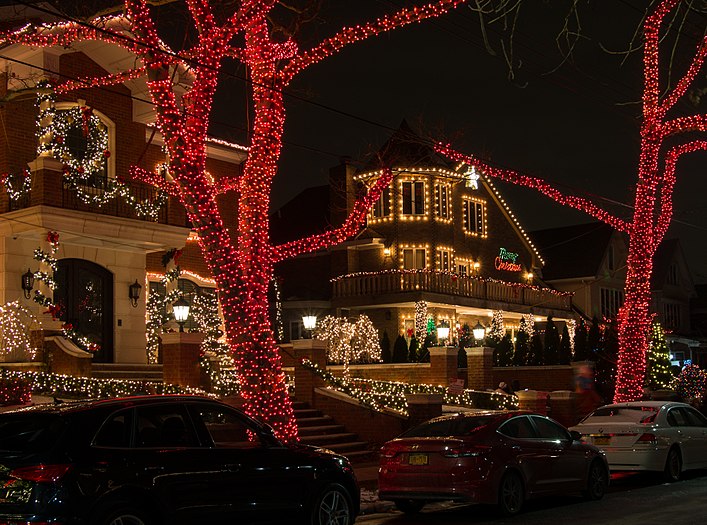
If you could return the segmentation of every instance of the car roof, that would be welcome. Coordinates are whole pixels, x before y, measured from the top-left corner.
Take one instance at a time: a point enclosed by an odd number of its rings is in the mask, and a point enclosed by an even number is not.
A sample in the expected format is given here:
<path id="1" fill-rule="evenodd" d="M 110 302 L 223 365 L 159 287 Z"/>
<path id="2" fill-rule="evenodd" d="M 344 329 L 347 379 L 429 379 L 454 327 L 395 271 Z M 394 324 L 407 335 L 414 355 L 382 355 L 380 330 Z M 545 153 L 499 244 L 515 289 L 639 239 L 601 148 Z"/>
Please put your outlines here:
<path id="1" fill-rule="evenodd" d="M 685 403 L 673 401 L 663 400 L 642 400 L 638 401 L 634 401 L 610 404 L 599 407 L 599 409 L 606 408 L 636 407 L 642 407 L 659 408 L 667 406 L 691 406 Z"/>
<path id="2" fill-rule="evenodd" d="M 158 395 L 140 395 L 101 399 L 66 401 L 55 399 L 55 403 L 44 403 L 27 406 L 4 412 L 5 414 L 22 413 L 50 413 L 61 414 L 79 412 L 99 408 L 103 408 L 108 409 L 151 404 L 163 402 L 190 401 L 196 401 L 219 402 L 214 398 L 204 396 L 185 394 L 160 394 Z"/>
<path id="3" fill-rule="evenodd" d="M 476 411 L 466 411 L 441 415 L 424 422 L 424 423 L 437 422 L 451 419 L 466 418 L 485 416 L 502 416 L 511 417 L 517 415 L 528 415 L 532 414 L 537 415 L 541 415 L 530 411 L 520 410 L 480 410 Z"/>

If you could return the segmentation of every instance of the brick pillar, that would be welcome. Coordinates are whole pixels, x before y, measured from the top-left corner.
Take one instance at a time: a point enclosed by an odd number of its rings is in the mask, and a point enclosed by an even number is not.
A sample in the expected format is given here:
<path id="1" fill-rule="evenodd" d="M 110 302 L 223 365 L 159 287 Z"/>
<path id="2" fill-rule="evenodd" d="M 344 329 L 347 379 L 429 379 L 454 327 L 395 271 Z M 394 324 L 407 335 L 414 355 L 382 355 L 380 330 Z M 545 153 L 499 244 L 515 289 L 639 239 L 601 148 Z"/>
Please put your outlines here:
<path id="1" fill-rule="evenodd" d="M 554 419 L 567 427 L 572 426 L 578 423 L 580 418 L 576 409 L 575 402 L 577 394 L 569 390 L 551 391 L 549 397 L 549 402 L 550 410 L 549 415 Z"/>
<path id="2" fill-rule="evenodd" d="M 485 390 L 495 388 L 493 377 L 493 348 L 487 347 L 477 347 L 473 348 L 466 348 L 467 360 L 468 364 L 467 371 L 467 388 L 474 390 Z"/>
<path id="3" fill-rule="evenodd" d="M 440 394 L 406 394 L 405 396 L 408 406 L 408 423 L 410 428 L 418 424 L 438 416 L 442 414 L 442 402 L 443 396 Z"/>
<path id="4" fill-rule="evenodd" d="M 437 385 L 448 386 L 450 379 L 457 379 L 458 375 L 458 350 L 454 347 L 429 347 L 430 359 L 430 383 Z"/>
<path id="5" fill-rule="evenodd" d="M 163 378 L 165 384 L 176 384 L 181 386 L 202 387 L 201 367 L 199 359 L 200 355 L 200 347 L 205 335 L 201 333 L 173 332 L 162 334 Z"/>
<path id="6" fill-rule="evenodd" d="M 519 400 L 519 407 L 521 410 L 525 410 L 545 415 L 547 415 L 548 392 L 529 390 L 523 390 L 515 393 Z"/>
<path id="7" fill-rule="evenodd" d="M 62 206 L 63 163 L 55 158 L 47 156 L 41 156 L 29 163 L 29 167 L 32 174 L 32 184 L 30 202 L 32 206 L 39 205 Z"/>
<path id="8" fill-rule="evenodd" d="M 301 364 L 301 359 L 307 359 L 313 363 L 322 370 L 326 370 L 326 343 L 323 341 L 310 339 L 292 340 L 295 362 L 295 400 L 308 403 L 312 408 L 314 405 L 314 389 L 324 387 L 325 383 L 323 379 Z"/>

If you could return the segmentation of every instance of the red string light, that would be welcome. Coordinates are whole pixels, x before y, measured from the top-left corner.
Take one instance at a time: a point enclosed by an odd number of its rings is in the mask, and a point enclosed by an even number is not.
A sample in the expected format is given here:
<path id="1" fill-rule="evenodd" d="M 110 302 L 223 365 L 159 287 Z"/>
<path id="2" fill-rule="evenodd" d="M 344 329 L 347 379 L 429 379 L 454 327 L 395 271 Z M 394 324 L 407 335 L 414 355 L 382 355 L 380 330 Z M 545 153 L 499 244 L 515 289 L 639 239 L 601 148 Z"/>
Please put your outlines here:
<path id="1" fill-rule="evenodd" d="M 353 43 L 428 18 L 440 16 L 467 0 L 442 0 L 425 6 L 406 9 L 368 24 L 346 29 L 307 52 L 300 52 L 294 41 L 280 42 L 272 40 L 266 17 L 277 4 L 276 0 L 245 0 L 224 25 L 217 26 L 208 0 L 185 0 L 199 33 L 197 46 L 179 55 L 173 52 L 158 38 L 156 28 L 145 0 L 126 0 L 124 17 L 98 18 L 91 23 L 96 27 L 75 23 L 26 28 L 14 33 L 0 33 L 0 40 L 41 47 L 68 46 L 78 40 L 96 40 L 117 44 L 135 54 L 143 62 L 139 68 L 101 78 L 85 79 L 63 85 L 64 90 L 89 86 L 95 87 L 133 78 L 144 71 L 156 115 L 156 124 L 164 139 L 171 182 L 167 186 L 143 170 L 132 169 L 132 176 L 152 182 L 178 196 L 200 240 L 203 256 L 218 286 L 228 342 L 232 348 L 245 402 L 245 411 L 273 425 L 277 434 L 285 440 L 297 440 L 297 430 L 278 351 L 268 319 L 268 289 L 275 261 L 339 242 L 358 231 L 370 206 L 390 180 L 391 172 L 385 172 L 369 193 L 358 203 L 342 227 L 331 232 L 274 248 L 269 241 L 269 208 L 271 188 L 279 160 L 285 117 L 282 91 L 296 74 Z M 210 113 L 221 65 L 225 57 L 238 57 L 248 65 L 253 88 L 254 119 L 247 159 L 240 177 L 228 176 L 224 182 L 214 181 L 205 172 L 207 131 Z M 216 197 L 229 189 L 238 193 L 238 233 L 232 236 L 224 224 Z M 182 98 L 176 96 L 170 73 L 173 67 L 188 67 L 192 75 L 191 85 Z M 246 47 L 237 50 L 229 43 L 238 32 L 243 34 Z"/>

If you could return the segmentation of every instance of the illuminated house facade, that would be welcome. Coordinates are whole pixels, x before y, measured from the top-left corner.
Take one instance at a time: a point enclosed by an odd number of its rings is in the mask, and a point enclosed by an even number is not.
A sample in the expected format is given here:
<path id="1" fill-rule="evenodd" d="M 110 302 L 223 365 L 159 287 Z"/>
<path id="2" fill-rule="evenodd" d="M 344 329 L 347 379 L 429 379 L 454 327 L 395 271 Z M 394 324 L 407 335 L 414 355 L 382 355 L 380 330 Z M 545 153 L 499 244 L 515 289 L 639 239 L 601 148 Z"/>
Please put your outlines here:
<path id="1" fill-rule="evenodd" d="M 81 89 L 57 96 L 49 89 L 38 89 L 42 81 L 60 82 L 79 77 L 100 76 L 133 68 L 133 57 L 115 46 L 88 42 L 69 49 L 32 49 L 13 45 L 3 47 L 0 63 L 0 114 L 5 132 L 0 138 L 0 171 L 7 182 L 0 196 L 0 305 L 18 300 L 38 318 L 34 329 L 55 330 L 70 322 L 77 333 L 98 345 L 92 362 L 107 363 L 146 363 L 146 301 L 150 288 L 159 289 L 167 268 L 163 265 L 165 252 L 181 253 L 178 263 L 184 271 L 179 286 L 192 295 L 214 287 L 189 227 L 183 207 L 174 199 L 159 194 L 154 187 L 132 181 L 128 171 L 133 164 L 153 172 L 165 161 L 160 135 L 151 125 L 154 119 L 144 79 L 136 79 L 108 88 Z M 59 286 L 52 299 L 62 307 L 56 322 L 30 297 L 37 289 L 51 297 L 52 293 L 38 277 L 27 294 L 21 287 L 22 274 L 49 270 L 33 256 L 37 247 L 49 253 L 48 231 L 58 232 L 56 280 Z M 246 155 L 243 148 L 215 140 L 208 145 L 208 170 L 212 177 L 237 173 Z M 100 166 L 89 178 L 68 180 L 64 173 L 67 165 L 87 167 Z M 187 84 L 191 79 L 185 70 L 177 81 Z M 235 225 L 235 209 L 223 219 Z M 3 361 L 21 360 L 23 356 L 5 355 Z M 132 284 L 134 292 L 139 289 L 139 297 L 130 298 Z M 175 258 L 169 258 L 166 267 L 173 267 Z"/>
<path id="2" fill-rule="evenodd" d="M 502 311 L 505 329 L 513 331 L 522 316 L 532 314 L 539 322 L 551 315 L 557 322 L 574 318 L 571 294 L 553 290 L 540 284 L 538 275 L 544 261 L 493 184 L 482 175 L 462 166 L 451 165 L 433 151 L 404 123 L 379 151 L 374 161 L 358 169 L 346 162 L 332 169 L 328 186 L 305 191 L 272 216 L 272 234 L 274 242 L 290 240 L 307 228 L 296 216 L 304 212 L 309 223 L 335 226 L 341 223 L 364 188 L 373 184 L 385 165 L 394 169 L 394 179 L 370 212 L 366 227 L 353 239 L 341 246 L 280 264 L 276 270 L 280 280 L 284 340 L 303 336 L 300 324 L 303 315 L 369 316 L 381 335 L 385 331 L 392 340 L 399 334 L 411 337 L 421 308 L 426 308 L 425 317 L 436 325 L 444 321 L 452 327 L 481 323 L 488 328 L 493 312 Z"/>

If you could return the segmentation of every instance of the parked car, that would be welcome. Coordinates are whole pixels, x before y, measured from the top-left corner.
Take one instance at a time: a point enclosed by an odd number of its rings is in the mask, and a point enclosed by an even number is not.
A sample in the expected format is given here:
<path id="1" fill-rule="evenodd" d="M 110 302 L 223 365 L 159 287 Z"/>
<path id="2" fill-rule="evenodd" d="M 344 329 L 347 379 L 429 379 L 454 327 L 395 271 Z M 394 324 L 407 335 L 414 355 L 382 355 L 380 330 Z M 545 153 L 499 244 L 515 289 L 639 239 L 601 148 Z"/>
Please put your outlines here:
<path id="1" fill-rule="evenodd" d="M 688 404 L 669 401 L 636 401 L 602 406 L 591 413 L 572 429 L 583 434 L 583 440 L 602 448 L 606 453 L 611 470 L 622 471 L 662 471 L 667 481 L 677 481 L 685 469 L 707 468 L 707 418 Z"/>
<path id="2" fill-rule="evenodd" d="M 270 427 L 221 402 L 198 396 L 143 396 L 109 400 L 40 405 L 0 414 L 0 524 L 48 524 L 133 525 L 215 523 L 305 523 L 309 525 L 352 525 L 359 510 L 360 494 L 352 467 L 345 457 L 312 446 L 283 444 L 274 435 Z"/>
<path id="3" fill-rule="evenodd" d="M 379 476 L 379 499 L 393 501 L 402 512 L 418 512 L 428 502 L 446 500 L 496 504 L 503 515 L 511 515 L 519 512 L 525 500 L 532 497 L 560 493 L 581 493 L 589 499 L 602 499 L 609 482 L 609 470 L 604 453 L 596 447 L 580 442 L 578 433 L 572 434 L 564 427 L 548 417 L 521 411 L 484 411 L 441 416 L 417 426 L 388 442 L 381 448 Z"/>

